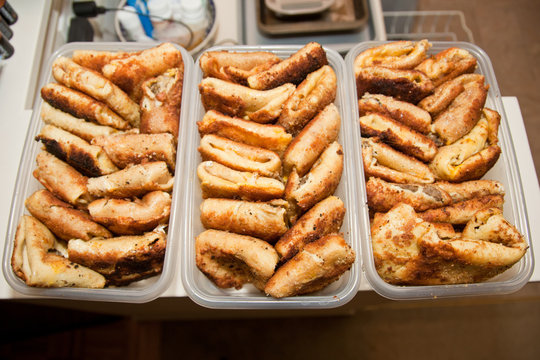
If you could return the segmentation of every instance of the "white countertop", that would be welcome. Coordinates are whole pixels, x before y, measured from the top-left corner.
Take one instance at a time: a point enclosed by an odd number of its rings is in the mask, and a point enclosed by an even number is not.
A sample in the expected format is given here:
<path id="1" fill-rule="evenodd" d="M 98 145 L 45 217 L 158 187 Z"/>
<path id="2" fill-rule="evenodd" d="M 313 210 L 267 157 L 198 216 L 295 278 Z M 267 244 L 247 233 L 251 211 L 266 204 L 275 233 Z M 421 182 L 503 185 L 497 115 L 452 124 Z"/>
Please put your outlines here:
<path id="1" fill-rule="evenodd" d="M 0 145 L 2 177 L 0 178 L 0 254 L 3 253 L 4 243 L 14 186 L 26 132 L 32 113 L 31 109 L 36 79 L 33 74 L 41 63 L 41 51 L 36 51 L 43 40 L 44 29 L 47 25 L 46 20 L 50 11 L 50 2 L 24 0 L 16 3 L 19 20 L 13 27 L 14 35 L 12 42 L 15 48 L 15 55 L 4 63 L 0 70 L 0 107 L 2 114 L 0 121 Z M 540 190 L 517 98 L 504 96 L 503 101 L 514 143 L 525 194 L 532 242 L 535 259 L 540 259 L 540 223 L 534 219 L 540 212 Z M 238 39 L 239 8 L 237 0 L 215 1 L 220 15 L 217 42 L 227 39 Z M 171 285 L 162 296 L 167 297 L 179 297 L 186 296 L 179 274 L 180 265 L 177 261 L 177 270 Z M 0 279 L 0 299 L 21 298 L 26 297 L 13 291 L 2 275 Z M 540 266 L 536 266 L 530 281 L 540 281 Z M 362 277 L 360 290 L 370 290 L 366 279 Z"/>

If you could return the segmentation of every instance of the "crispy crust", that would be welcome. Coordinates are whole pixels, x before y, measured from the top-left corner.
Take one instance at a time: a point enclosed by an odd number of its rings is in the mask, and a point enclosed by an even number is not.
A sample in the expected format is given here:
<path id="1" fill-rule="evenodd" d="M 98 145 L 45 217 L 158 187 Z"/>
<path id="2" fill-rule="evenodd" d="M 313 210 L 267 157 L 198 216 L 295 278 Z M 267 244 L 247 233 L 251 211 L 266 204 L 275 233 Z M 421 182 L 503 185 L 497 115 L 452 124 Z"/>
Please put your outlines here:
<path id="1" fill-rule="evenodd" d="M 38 190 L 25 200 L 25 206 L 31 214 L 47 226 L 49 230 L 59 238 L 66 241 L 75 238 L 86 240 L 99 236 L 107 238 L 112 237 L 112 234 L 105 228 L 97 223 L 89 216 L 85 212 L 75 209 L 70 205 L 58 199 L 50 192 L 46 190 Z"/>
<path id="2" fill-rule="evenodd" d="M 86 176 L 98 176 L 112 173 L 118 170 L 108 157 L 101 147 L 92 145 L 80 138 L 66 131 L 51 125 L 45 125 L 35 139 L 43 143 L 47 151 L 74 167 Z"/>
<path id="3" fill-rule="evenodd" d="M 432 160 L 437 153 L 437 147 L 434 141 L 418 132 L 409 128 L 401 123 L 383 115 L 375 113 L 368 114 L 359 118 L 362 134 L 365 136 L 376 136 L 387 143 L 407 154 L 415 157 L 422 161 L 428 162 Z"/>
<path id="4" fill-rule="evenodd" d="M 383 66 L 388 68 L 403 69 L 411 69 L 418 65 L 427 58 L 427 52 L 432 45 L 424 39 L 417 42 L 407 41 L 398 41 L 385 44 L 365 50 L 356 57 L 354 64 L 355 73 L 361 68 L 368 66 Z"/>
<path id="5" fill-rule="evenodd" d="M 197 236 L 195 241 L 196 261 L 197 267 L 220 288 L 233 288 L 240 289 L 245 283 L 253 283 L 257 288 L 262 289 L 268 280 L 273 274 L 278 261 L 278 255 L 272 246 L 262 240 L 253 237 L 235 234 L 223 231 L 207 230 Z"/>
<path id="6" fill-rule="evenodd" d="M 213 161 L 206 161 L 198 165 L 197 174 L 201 182 L 202 198 L 239 198 L 243 200 L 260 201 L 266 201 L 282 197 L 286 188 L 281 181 L 271 178 L 259 176 L 258 174 L 250 172 L 242 172 L 232 169 Z"/>
<path id="7" fill-rule="evenodd" d="M 94 138 L 98 136 L 104 136 L 113 134 L 119 131 L 114 128 L 107 126 L 98 125 L 75 117 L 69 114 L 54 108 L 45 102 L 42 104 L 40 116 L 42 120 L 45 124 L 52 125 L 67 131 L 89 142 Z"/>
<path id="8" fill-rule="evenodd" d="M 502 209 L 504 203 L 504 199 L 502 195 L 487 195 L 480 197 L 474 198 L 455 203 L 447 206 L 435 209 L 431 209 L 424 212 L 418 213 L 419 217 L 426 221 L 433 222 L 441 222 L 453 224 L 465 224 L 472 219 L 475 213 L 480 210 L 488 208 L 498 208 Z"/>
<path id="9" fill-rule="evenodd" d="M 54 78 L 59 82 L 67 86 L 83 92 L 97 100 L 105 102 L 110 108 L 129 122 L 131 126 L 138 127 L 140 122 L 140 110 L 138 104 L 132 100 L 117 86 L 112 82 L 95 71 L 85 68 L 77 64 L 70 59 L 65 57 L 59 57 L 53 63 L 52 70 Z"/>
<path id="10" fill-rule="evenodd" d="M 132 126 L 125 120 L 109 108 L 105 103 L 98 101 L 82 92 L 70 88 L 60 84 L 50 83 L 41 88 L 41 95 L 44 100 L 53 107 L 58 109 L 75 117 L 107 126 L 113 127 L 117 129 L 124 130 L 128 129 Z"/>
<path id="11" fill-rule="evenodd" d="M 434 56 L 427 59 L 418 65 L 415 69 L 424 72 L 433 82 L 434 86 L 438 86 L 445 82 L 465 73 L 471 73 L 474 71 L 477 62 L 475 57 L 466 50 L 453 47 L 440 52 Z"/>
<path id="12" fill-rule="evenodd" d="M 141 84 L 146 80 L 164 73 L 168 69 L 183 66 L 183 61 L 181 52 L 169 43 L 164 43 L 155 47 L 141 51 L 125 58 L 112 60 L 111 62 L 102 67 L 102 71 L 105 77 L 109 79 L 127 93 L 138 103 L 142 96 Z"/>
<path id="13" fill-rule="evenodd" d="M 342 201 L 338 198 L 334 196 L 330 196 L 314 206 L 299 219 L 278 241 L 275 245 L 275 249 L 279 253 L 281 262 L 285 262 L 294 256 L 305 247 L 305 245 L 328 234 L 338 232 L 342 225 L 346 210 Z"/>
<path id="14" fill-rule="evenodd" d="M 168 192 L 172 191 L 174 181 L 174 177 L 169 172 L 165 162 L 159 161 L 129 166 L 124 169 L 111 174 L 95 178 L 89 178 L 87 187 L 91 195 L 98 197 L 106 197 L 121 198 L 139 196 L 151 191 L 164 191 Z"/>
<path id="15" fill-rule="evenodd" d="M 391 96 L 399 100 L 406 101 L 415 104 L 432 92 L 434 87 L 430 79 L 422 72 L 415 70 L 407 70 L 391 69 L 377 66 L 360 68 L 356 74 L 356 84 L 358 97 L 362 97 L 366 92 Z"/>
<path id="16" fill-rule="evenodd" d="M 429 167 L 422 162 L 410 156 L 404 154 L 381 142 L 380 139 L 376 138 L 362 138 L 362 156 L 365 176 L 370 177 L 374 176 L 389 181 L 399 183 L 433 183 L 435 178 Z"/>
<path id="17" fill-rule="evenodd" d="M 359 112 L 361 117 L 370 113 L 379 113 L 395 120 L 421 133 L 425 134 L 429 133 L 431 124 L 431 117 L 428 112 L 412 104 L 402 101 L 397 100 L 391 97 L 379 94 L 372 94 L 366 93 L 359 101 Z"/>
<path id="18" fill-rule="evenodd" d="M 54 195 L 75 206 L 85 208 L 94 199 L 89 193 L 87 187 L 88 178 L 81 174 L 71 166 L 45 151 L 41 151 L 37 156 L 36 159 L 37 166 L 32 175 Z"/>
<path id="19" fill-rule="evenodd" d="M 480 118 L 487 96 L 488 87 L 479 81 L 474 81 L 464 85 L 464 91 L 459 94 L 451 103 L 446 110 L 440 113 L 434 120 L 432 127 L 432 131 L 448 145 L 453 143 L 471 131 Z"/>
<path id="20" fill-rule="evenodd" d="M 56 241 L 53 235 L 46 226 L 33 217 L 25 215 L 21 219 L 16 231 L 14 248 L 11 260 L 12 268 L 16 275 L 26 282 L 26 285 L 40 287 L 70 287 L 103 288 L 105 285 L 105 278 L 101 275 L 87 268 L 72 262 L 57 253 L 55 248 Z"/>
<path id="21" fill-rule="evenodd" d="M 495 164 L 499 157 L 501 152 L 500 147 L 496 144 L 497 138 L 498 126 L 500 118 L 499 114 L 490 110 L 484 111 L 482 117 L 475 127 L 469 133 L 459 140 L 452 144 L 440 148 L 436 156 L 431 163 L 430 167 L 437 177 L 441 179 L 456 182 L 479 179 Z M 495 144 L 490 142 L 495 140 Z"/>
<path id="22" fill-rule="evenodd" d="M 339 184 L 343 169 L 343 151 L 342 147 L 339 143 L 334 142 L 324 151 L 308 173 L 301 178 L 294 169 L 290 175 L 285 190 L 285 198 L 304 212 L 320 201 L 333 194 Z"/>
<path id="23" fill-rule="evenodd" d="M 500 243 L 506 246 L 520 250 L 522 253 L 520 257 L 524 254 L 528 247 L 523 235 L 511 224 L 504 218 L 502 210 L 498 208 L 489 208 L 477 211 L 469 222 L 468 222 L 463 230 L 462 235 L 464 238 Z"/>
<path id="24" fill-rule="evenodd" d="M 476 180 L 474 181 L 468 181 L 460 183 L 452 183 L 444 181 L 439 181 L 434 184 L 446 192 L 451 196 L 453 202 L 458 202 L 488 195 L 498 195 L 505 196 L 505 191 L 502 183 L 492 180 Z"/>
<path id="25" fill-rule="evenodd" d="M 201 140 L 199 148 L 203 160 L 209 160 L 218 162 L 235 170 L 255 172 L 263 176 L 278 178 L 281 167 L 281 161 L 278 155 L 272 151 L 232 141 L 215 135 L 210 134 L 204 136 Z"/>
<path id="26" fill-rule="evenodd" d="M 204 78 L 199 85 L 199 89 L 202 104 L 207 111 L 212 109 L 231 116 L 237 116 L 241 117 L 246 116 L 253 121 L 260 123 L 266 123 L 271 122 L 279 117 L 284 103 L 290 95 L 295 90 L 295 86 L 291 84 L 284 84 L 280 86 L 266 91 L 251 89 L 247 87 L 214 78 Z"/>
<path id="27" fill-rule="evenodd" d="M 88 267 L 104 275 L 109 285 L 125 285 L 138 280 L 158 274 L 162 271 L 166 245 L 166 234 L 159 229 L 142 235 L 117 237 L 108 239 L 96 238 L 86 241 L 76 239 L 68 241 L 68 254 L 70 260 Z"/>
<path id="28" fill-rule="evenodd" d="M 297 135 L 312 118 L 320 111 L 335 100 L 337 89 L 337 79 L 334 71 L 330 66 L 326 65 L 308 75 L 285 102 L 277 123 L 285 128 L 287 132 Z"/>
<path id="29" fill-rule="evenodd" d="M 176 147 L 173 135 L 166 133 L 158 134 L 119 134 L 108 136 L 103 136 L 97 137 L 92 140 L 92 145 L 96 145 L 102 148 L 114 164 L 120 168 L 124 168 L 129 165 L 155 161 L 164 161 L 173 172 L 175 168 L 176 154 Z"/>
<path id="30" fill-rule="evenodd" d="M 428 285 L 470 283 L 484 281 L 502 272 L 518 260 L 525 253 L 519 248 L 514 248 L 491 242 L 460 237 L 442 240 L 439 236 L 435 227 L 417 217 L 412 208 L 402 203 L 386 214 L 377 218 L 372 227 L 372 240 L 375 262 L 378 273 L 387 282 L 400 285 Z"/>
<path id="31" fill-rule="evenodd" d="M 450 204 L 452 200 L 450 196 L 440 188 L 434 185 L 428 184 L 424 185 L 410 184 L 402 184 L 390 183 L 375 177 L 370 177 L 366 184 L 367 199 L 370 210 L 374 212 L 387 212 L 399 203 L 404 203 L 412 207 L 417 211 L 421 211 L 436 208 Z"/>
<path id="32" fill-rule="evenodd" d="M 135 53 L 118 51 L 118 52 L 101 51 L 91 50 L 75 50 L 72 56 L 72 60 L 76 63 L 82 66 L 96 71 L 101 72 L 102 68 L 113 60 L 122 59 L 133 55 Z"/>
<path id="33" fill-rule="evenodd" d="M 177 140 L 179 132 L 179 121 L 181 109 L 181 104 L 184 74 L 183 62 L 180 67 L 169 69 L 159 76 L 144 81 L 141 86 L 142 96 L 140 104 L 141 112 L 141 120 L 140 129 L 141 133 L 150 133 L 154 134 L 161 133 L 171 133 Z"/>
<path id="34" fill-rule="evenodd" d="M 93 220 L 105 226 L 116 234 L 123 235 L 136 235 L 154 229 L 157 225 L 168 223 L 171 206 L 171 198 L 170 194 L 160 191 L 155 191 L 146 194 L 142 199 L 136 199 L 133 201 L 121 199 L 114 199 L 104 198 L 96 200 L 89 204 L 88 210 Z"/>
<path id="35" fill-rule="evenodd" d="M 274 297 L 279 298 L 310 293 L 315 292 L 338 280 L 344 272 L 348 270 L 354 261 L 356 256 L 354 251 L 345 241 L 342 236 L 335 234 L 330 234 L 308 244 L 294 257 L 277 270 L 276 272 L 267 283 L 264 289 L 265 293 Z"/>
<path id="36" fill-rule="evenodd" d="M 201 214 L 201 221 L 204 227 L 207 228 L 227 231 L 250 236 L 256 237 L 269 242 L 274 242 L 288 230 L 285 217 L 286 209 L 279 206 L 274 206 L 269 203 L 258 203 L 239 200 L 221 199 L 205 199 L 200 206 Z"/>
<path id="37" fill-rule="evenodd" d="M 323 151 L 332 143 L 338 139 L 341 122 L 341 118 L 337 107 L 333 104 L 329 104 L 311 120 L 293 140 L 288 147 L 283 157 L 283 165 L 284 173 L 289 174 L 295 168 L 299 176 L 304 176 L 309 170 Z"/>
<path id="38" fill-rule="evenodd" d="M 282 154 L 292 140 L 292 136 L 284 131 L 283 127 L 276 125 L 265 125 L 234 117 L 230 117 L 213 110 L 206 112 L 206 113 L 201 121 L 197 122 L 199 133 L 203 136 L 207 134 L 213 134 L 249 145 L 260 147 Z"/>
<path id="39" fill-rule="evenodd" d="M 258 51 L 260 52 L 243 52 L 217 51 L 207 51 L 200 56 L 199 64 L 203 73 L 204 77 L 213 77 L 247 86 L 247 78 L 250 76 L 266 70 L 281 61 L 278 56 L 270 52 Z"/>
<path id="40" fill-rule="evenodd" d="M 480 84 L 484 84 L 485 76 L 478 74 L 464 74 L 445 82 L 435 88 L 433 94 L 423 99 L 418 104 L 419 107 L 429 112 L 433 117 L 448 107 L 457 96 L 465 90 L 464 85 L 465 85 L 471 82 L 479 82 Z"/>
<path id="41" fill-rule="evenodd" d="M 273 88 L 288 83 L 298 84 L 302 82 L 308 74 L 318 69 L 323 66 L 328 64 L 325 51 L 320 44 L 314 42 L 310 42 L 290 57 L 274 65 L 269 69 L 250 76 L 247 80 L 250 87 L 254 89 L 264 90 Z"/>

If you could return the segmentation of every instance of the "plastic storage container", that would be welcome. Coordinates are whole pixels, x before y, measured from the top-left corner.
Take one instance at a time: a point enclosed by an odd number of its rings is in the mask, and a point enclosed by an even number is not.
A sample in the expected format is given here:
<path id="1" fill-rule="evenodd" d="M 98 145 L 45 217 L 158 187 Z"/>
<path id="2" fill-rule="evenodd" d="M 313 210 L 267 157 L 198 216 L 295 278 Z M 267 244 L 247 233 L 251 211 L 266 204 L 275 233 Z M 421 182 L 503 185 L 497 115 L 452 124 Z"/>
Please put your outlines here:
<path id="1" fill-rule="evenodd" d="M 344 61 L 338 52 L 325 48 L 329 64 L 337 75 L 337 94 L 335 103 L 341 114 L 341 128 L 339 140 L 344 149 L 344 169 L 340 184 L 335 193 L 344 203 L 347 210 L 341 230 L 345 239 L 356 253 L 356 259 L 350 270 L 343 274 L 339 280 L 318 292 L 306 295 L 277 299 L 268 296 L 251 285 L 245 285 L 241 290 L 217 288 L 197 267 L 195 261 L 195 237 L 205 230 L 200 220 L 200 206 L 202 199 L 200 183 L 195 170 L 202 160 L 197 150 L 200 140 L 196 122 L 202 119 L 205 112 L 196 86 L 202 79 L 202 73 L 197 60 L 192 81 L 194 85 L 189 120 L 182 124 L 182 131 L 186 140 L 184 169 L 186 173 L 184 192 L 181 211 L 184 215 L 182 225 L 182 243 L 181 274 L 184 287 L 190 298 L 200 305 L 211 308 L 254 309 L 259 308 L 273 309 L 310 308 L 331 308 L 343 305 L 353 298 L 357 291 L 360 279 L 360 238 L 361 234 L 357 218 L 364 215 L 360 213 L 368 210 L 364 207 L 358 206 L 359 191 L 362 189 L 355 154 L 360 151 L 353 139 L 353 129 L 356 125 L 352 117 L 352 109 L 349 80 L 347 80 Z M 302 46 L 233 46 L 231 47 L 214 47 L 208 50 L 253 51 L 270 51 L 282 58 L 286 58 L 300 49 Z"/>
<path id="2" fill-rule="evenodd" d="M 36 95 L 35 105 L 27 133 L 18 172 L 12 203 L 4 249 L 3 264 L 3 272 L 7 282 L 14 290 L 22 294 L 37 297 L 46 297 L 68 299 L 102 301 L 142 303 L 153 300 L 166 290 L 173 278 L 178 254 L 178 239 L 181 214 L 178 213 L 182 186 L 182 176 L 176 176 L 172 196 L 172 202 L 167 241 L 167 245 L 162 274 L 133 283 L 127 286 L 98 289 L 74 288 L 39 288 L 27 286 L 23 281 L 14 274 L 11 267 L 11 259 L 16 229 L 22 215 L 26 212 L 24 204 L 25 199 L 37 190 L 44 187 L 32 176 L 35 165 L 35 158 L 41 149 L 42 145 L 34 140 L 43 125 L 40 116 L 40 109 L 43 102 L 40 95 L 41 87 L 54 80 L 51 71 L 53 61 L 61 56 L 71 57 L 74 50 L 137 51 L 152 47 L 152 44 L 132 43 L 91 43 L 83 42 L 66 44 L 51 55 L 46 67 L 47 71 L 42 76 Z M 185 49 L 178 47 L 182 53 L 185 74 L 184 79 L 181 117 L 180 121 L 185 123 L 189 109 L 189 89 L 193 88 L 190 82 L 194 62 Z M 182 169 L 184 156 L 179 148 L 177 154 L 177 169 Z"/>
<path id="3" fill-rule="evenodd" d="M 508 121 L 504 110 L 499 89 L 491 62 L 486 53 L 476 45 L 465 42 L 438 42 L 434 41 L 428 54 L 434 54 L 451 47 L 458 47 L 469 51 L 477 60 L 477 67 L 476 72 L 485 76 L 486 83 L 490 86 L 485 106 L 499 112 L 501 116 L 501 121 L 499 129 L 499 145 L 502 149 L 502 153 L 497 163 L 482 179 L 499 180 L 504 186 L 505 190 L 504 217 L 518 229 L 524 236 L 529 244 L 529 248 L 523 258 L 510 269 L 486 282 L 470 284 L 422 286 L 398 286 L 389 284 L 381 279 L 375 268 L 371 242 L 369 219 L 367 215 L 367 199 L 365 191 L 359 191 L 358 201 L 360 209 L 359 226 L 362 231 L 361 238 L 363 267 L 366 277 L 373 289 L 382 296 L 392 299 L 415 299 L 449 297 L 512 293 L 518 290 L 526 284 L 532 274 L 534 266 L 534 260 L 531 245 L 527 211 L 513 143 L 508 125 Z M 350 91 L 354 96 L 354 102 L 352 110 L 358 119 L 358 105 L 353 64 L 356 57 L 363 51 L 387 42 L 372 41 L 358 44 L 347 55 L 345 60 L 349 79 Z M 355 147 L 359 148 L 361 140 L 359 123 L 357 119 L 352 130 L 355 143 Z M 358 152 L 357 166 L 361 175 L 362 188 L 365 188 L 361 152 Z"/>

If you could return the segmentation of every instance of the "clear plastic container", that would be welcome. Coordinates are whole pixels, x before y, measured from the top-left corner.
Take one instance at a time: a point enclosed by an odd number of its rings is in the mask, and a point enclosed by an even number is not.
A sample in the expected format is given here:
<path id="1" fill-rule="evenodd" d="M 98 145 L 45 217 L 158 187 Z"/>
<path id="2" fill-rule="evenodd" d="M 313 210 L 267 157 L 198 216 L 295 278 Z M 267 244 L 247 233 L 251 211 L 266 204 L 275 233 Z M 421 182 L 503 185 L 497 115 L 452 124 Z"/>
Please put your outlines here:
<path id="1" fill-rule="evenodd" d="M 359 205 L 362 209 L 358 218 L 359 226 L 362 230 L 361 239 L 363 266 L 366 278 L 374 290 L 382 296 L 392 299 L 415 299 L 500 294 L 508 294 L 516 291 L 525 285 L 532 275 L 534 264 L 533 252 L 531 246 L 527 210 L 525 206 L 523 190 L 513 143 L 508 125 L 508 121 L 503 106 L 500 93 L 491 62 L 486 53 L 476 45 L 465 42 L 439 42 L 433 41 L 429 54 L 434 54 L 451 47 L 458 47 L 469 51 L 478 61 L 476 72 L 485 76 L 486 83 L 490 86 L 485 106 L 499 112 L 501 116 L 501 121 L 499 129 L 499 143 L 502 153 L 497 163 L 482 179 L 499 180 L 504 185 L 505 191 L 504 217 L 515 226 L 526 238 L 529 248 L 523 258 L 510 269 L 486 282 L 470 284 L 425 286 L 398 286 L 389 284 L 381 279 L 375 268 L 371 243 L 370 226 L 367 208 L 367 199 L 365 191 L 359 190 Z M 356 57 L 365 50 L 387 42 L 371 41 L 358 44 L 347 55 L 345 60 L 349 79 L 350 92 L 354 98 L 352 110 L 354 114 L 358 114 L 358 105 L 353 64 Z M 361 146 L 360 127 L 356 119 L 352 130 L 356 149 Z M 358 152 L 356 162 L 360 175 L 361 189 L 365 189 L 365 183 L 361 158 L 361 152 Z"/>
<path id="2" fill-rule="evenodd" d="M 251 285 L 245 285 L 241 290 L 217 288 L 197 267 L 195 261 L 195 237 L 205 230 L 200 220 L 200 206 L 202 199 L 199 180 L 195 170 L 202 160 L 197 150 L 200 140 L 196 122 L 202 119 L 205 112 L 198 92 L 194 86 L 189 122 L 182 123 L 182 130 L 186 140 L 184 169 L 186 173 L 181 211 L 184 215 L 182 226 L 182 245 L 181 274 L 184 287 L 190 298 L 200 305 L 211 308 L 252 309 L 332 308 L 344 305 L 356 295 L 360 279 L 360 229 L 357 219 L 366 208 L 359 207 L 358 192 L 361 188 L 360 175 L 357 170 L 355 153 L 359 151 L 352 136 L 355 123 L 352 118 L 352 98 L 349 93 L 350 85 L 346 77 L 344 61 L 338 53 L 325 48 L 329 64 L 337 75 L 337 94 L 335 103 L 341 114 L 341 128 L 339 140 L 344 149 L 344 171 L 335 195 L 342 199 L 347 210 L 341 231 L 345 239 L 356 252 L 356 259 L 350 270 L 343 274 L 339 280 L 318 292 L 306 295 L 276 299 L 268 296 Z M 253 51 L 271 51 L 281 58 L 286 58 L 300 49 L 302 46 L 248 46 L 214 47 L 208 50 Z M 202 79 L 202 73 L 197 59 L 193 75 L 192 84 L 198 84 Z"/>
<path id="3" fill-rule="evenodd" d="M 182 183 L 182 176 L 176 176 L 172 196 L 172 204 L 168 232 L 167 245 L 162 274 L 133 283 L 127 286 L 98 289 L 74 288 L 39 288 L 27 286 L 23 281 L 14 274 L 11 267 L 11 257 L 13 249 L 15 232 L 21 216 L 26 213 L 24 202 L 27 197 L 37 190 L 44 187 L 32 176 L 35 165 L 35 160 L 42 147 L 34 138 L 39 132 L 43 124 L 40 118 L 40 109 L 43 102 L 40 95 L 41 86 L 54 81 L 51 71 L 53 61 L 61 56 L 71 57 L 74 50 L 137 51 L 152 47 L 152 44 L 134 43 L 94 43 L 83 42 L 64 45 L 52 54 L 47 64 L 48 71 L 42 75 L 38 89 L 35 95 L 37 99 L 27 133 L 17 176 L 5 241 L 3 261 L 3 272 L 7 282 L 14 290 L 22 294 L 37 297 L 43 297 L 84 300 L 139 303 L 148 302 L 158 297 L 170 285 L 175 271 L 178 254 L 178 244 L 181 224 L 178 204 L 181 196 Z M 193 60 L 186 50 L 178 46 L 183 58 L 185 77 L 184 75 L 181 122 L 186 122 L 189 109 L 189 95 L 192 85 L 190 81 L 193 68 Z M 177 150 L 177 169 L 182 169 L 184 159 L 182 149 Z"/>

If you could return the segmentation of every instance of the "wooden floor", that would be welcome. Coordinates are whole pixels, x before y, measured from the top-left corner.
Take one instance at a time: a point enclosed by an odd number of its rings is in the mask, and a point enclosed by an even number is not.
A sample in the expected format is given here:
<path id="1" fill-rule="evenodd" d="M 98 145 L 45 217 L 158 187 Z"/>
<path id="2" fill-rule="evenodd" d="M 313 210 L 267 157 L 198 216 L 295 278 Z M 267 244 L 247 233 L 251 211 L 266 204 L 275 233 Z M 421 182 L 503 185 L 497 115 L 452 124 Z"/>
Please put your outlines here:
<path id="1" fill-rule="evenodd" d="M 124 316 L 103 315 L 101 311 L 86 312 L 10 302 L 0 302 L 3 320 L 0 326 L 0 359 L 275 359 L 416 359 L 421 358 L 444 359 L 540 359 L 540 286 L 529 286 L 511 301 L 499 301 L 494 297 L 482 302 L 466 301 L 417 306 L 413 303 L 386 302 L 382 305 L 360 306 L 352 312 L 330 317 L 323 311 L 316 317 L 298 317 L 283 313 L 284 318 L 258 318 L 258 313 L 252 313 L 250 319 L 206 320 L 191 320 L 153 321 Z M 518 96 L 538 175 L 540 168 L 540 90 L 538 84 L 540 80 L 540 1 L 527 0 L 418 0 L 419 10 L 462 10 L 474 35 L 475 42 L 487 52 L 493 63 L 501 92 L 505 96 Z M 206 312 L 204 318 L 212 317 L 213 312 Z"/>

